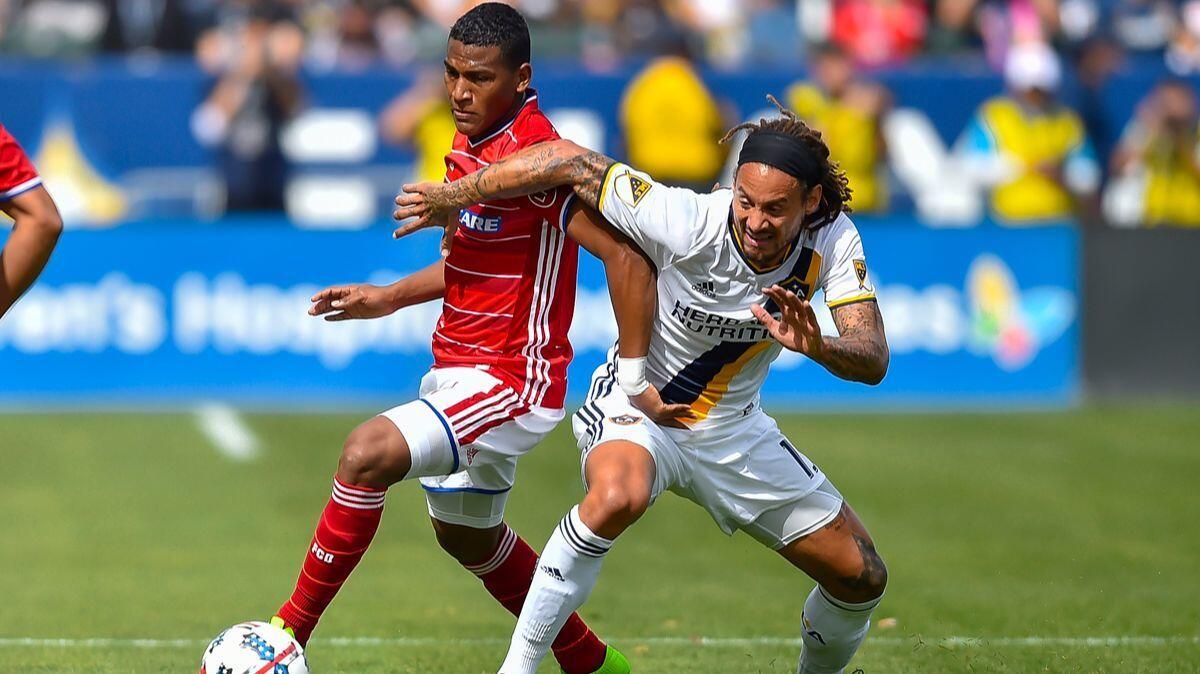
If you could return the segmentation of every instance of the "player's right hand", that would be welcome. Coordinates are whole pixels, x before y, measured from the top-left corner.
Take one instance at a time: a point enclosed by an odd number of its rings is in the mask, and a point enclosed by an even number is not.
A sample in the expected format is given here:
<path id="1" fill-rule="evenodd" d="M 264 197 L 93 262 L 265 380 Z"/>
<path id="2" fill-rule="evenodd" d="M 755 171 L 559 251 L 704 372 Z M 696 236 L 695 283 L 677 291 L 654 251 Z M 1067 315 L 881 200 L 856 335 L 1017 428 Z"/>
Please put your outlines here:
<path id="1" fill-rule="evenodd" d="M 404 184 L 401 192 L 395 199 L 396 208 L 393 213 L 393 219 L 402 224 L 393 233 L 393 238 L 400 238 L 425 228 L 444 225 L 446 215 L 451 209 L 446 202 L 446 195 L 449 189 L 446 183 L 423 182 Z"/>
<path id="2" fill-rule="evenodd" d="M 688 428 L 687 424 L 697 420 L 689 405 L 685 404 L 668 404 L 663 401 L 656 386 L 650 385 L 641 393 L 629 399 L 632 404 L 646 415 L 648 419 L 659 425 L 677 428 Z"/>
<path id="3" fill-rule="evenodd" d="M 428 183 L 404 184 L 402 193 L 396 197 L 395 202 L 398 207 L 393 214 L 394 219 L 402 224 L 393 232 L 393 238 L 401 238 L 421 229 L 439 226 L 443 226 L 443 234 L 440 248 L 443 258 L 448 256 L 458 224 L 456 213 L 439 201 L 438 195 L 447 188 L 444 183 Z"/>
<path id="4" fill-rule="evenodd" d="M 312 316 L 323 316 L 326 321 L 340 321 L 354 319 L 371 319 L 389 315 L 398 309 L 395 299 L 387 288 L 366 284 L 353 284 L 351 285 L 330 287 L 318 293 L 311 298 L 312 305 L 308 313 Z"/>

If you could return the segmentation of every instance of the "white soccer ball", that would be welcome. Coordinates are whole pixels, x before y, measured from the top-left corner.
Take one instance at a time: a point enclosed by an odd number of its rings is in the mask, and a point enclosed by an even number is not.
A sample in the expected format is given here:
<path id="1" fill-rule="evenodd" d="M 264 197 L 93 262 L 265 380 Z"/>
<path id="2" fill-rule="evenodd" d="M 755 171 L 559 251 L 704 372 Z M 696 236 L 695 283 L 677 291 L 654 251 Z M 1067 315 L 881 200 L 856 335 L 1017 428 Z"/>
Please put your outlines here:
<path id="1" fill-rule="evenodd" d="M 223 631 L 209 644 L 202 658 L 199 674 L 310 674 L 302 646 L 286 632 L 279 628 L 263 622 L 245 622 L 233 626 Z"/>

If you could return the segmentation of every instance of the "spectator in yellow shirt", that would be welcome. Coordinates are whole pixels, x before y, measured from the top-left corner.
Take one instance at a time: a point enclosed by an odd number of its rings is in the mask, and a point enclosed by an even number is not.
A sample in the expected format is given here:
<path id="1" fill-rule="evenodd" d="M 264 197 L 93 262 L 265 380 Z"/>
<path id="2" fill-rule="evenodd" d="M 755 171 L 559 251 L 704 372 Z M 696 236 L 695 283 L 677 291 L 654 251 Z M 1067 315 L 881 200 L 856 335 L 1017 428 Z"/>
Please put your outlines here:
<path id="1" fill-rule="evenodd" d="M 1091 201 L 1098 187 L 1100 176 L 1099 166 L 1079 115 L 1057 101 L 1055 95 L 1061 80 L 1061 66 L 1056 55 L 1048 46 L 1038 43 L 1014 45 L 1006 60 L 1004 78 L 1011 93 L 985 101 L 959 141 L 959 150 L 964 156 L 967 167 L 981 183 L 991 189 L 991 205 L 994 213 L 1004 224 L 1029 224 L 1066 219 L 1074 216 L 1084 200 Z"/>
<path id="2" fill-rule="evenodd" d="M 395 98 L 381 114 L 379 120 L 381 135 L 385 141 L 394 144 L 411 143 L 416 155 L 414 163 L 413 181 L 441 182 L 445 175 L 445 157 L 451 148 L 455 132 L 455 127 L 441 78 L 437 73 L 423 73 L 410 88 Z"/>
<path id="3" fill-rule="evenodd" d="M 655 58 L 631 81 L 623 96 L 619 116 L 625 139 L 628 161 L 663 182 L 705 191 L 709 190 L 724 161 L 724 151 L 717 141 L 723 134 L 724 122 L 718 104 L 688 60 L 678 54 Z"/>
<path id="4" fill-rule="evenodd" d="M 846 174 L 852 191 L 851 204 L 856 212 L 875 212 L 887 210 L 888 194 L 886 186 L 886 147 L 879 122 L 890 106 L 890 93 L 882 86 L 857 80 L 854 66 L 848 55 L 837 46 L 824 46 L 814 55 L 811 68 L 812 81 L 795 83 L 786 93 L 790 107 L 814 128 L 821 132 L 831 154 Z"/>
<path id="5" fill-rule="evenodd" d="M 1129 124 L 1112 159 L 1114 174 L 1126 175 L 1141 171 L 1144 179 L 1143 224 L 1149 226 L 1165 225 L 1200 227 L 1200 117 L 1195 93 L 1185 81 L 1173 80 L 1159 85 L 1142 103 L 1135 118 Z"/>

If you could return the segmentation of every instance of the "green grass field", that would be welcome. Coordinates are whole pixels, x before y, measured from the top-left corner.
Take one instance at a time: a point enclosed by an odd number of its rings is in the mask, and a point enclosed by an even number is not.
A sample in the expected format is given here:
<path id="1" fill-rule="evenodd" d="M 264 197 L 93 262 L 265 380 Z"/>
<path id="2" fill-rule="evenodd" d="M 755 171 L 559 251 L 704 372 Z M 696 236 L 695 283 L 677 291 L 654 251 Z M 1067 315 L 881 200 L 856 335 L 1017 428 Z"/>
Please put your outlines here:
<path id="1" fill-rule="evenodd" d="M 867 672 L 1200 672 L 1200 412 L 1183 406 L 1010 415 L 786 416 L 780 421 L 796 445 L 822 466 L 864 518 L 890 568 L 891 584 L 870 636 L 853 665 Z M 267 618 L 290 590 L 346 433 L 359 419 L 352 416 L 250 415 L 243 418 L 264 446 L 260 458 L 240 464 L 218 453 L 187 414 L 173 415 L 0 415 L 0 672 L 194 672 L 206 640 L 234 621 Z M 584 617 L 631 658 L 636 672 L 793 672 L 800 610 L 812 582 L 744 535 L 725 538 L 699 508 L 669 494 L 613 549 Z M 317 672 L 495 672 L 514 621 L 434 543 L 418 488 L 407 484 L 393 488 L 376 543 L 328 613 L 308 651 Z M 509 512 L 511 525 L 539 547 L 563 512 L 581 496 L 576 452 L 565 425 L 523 462 Z"/>

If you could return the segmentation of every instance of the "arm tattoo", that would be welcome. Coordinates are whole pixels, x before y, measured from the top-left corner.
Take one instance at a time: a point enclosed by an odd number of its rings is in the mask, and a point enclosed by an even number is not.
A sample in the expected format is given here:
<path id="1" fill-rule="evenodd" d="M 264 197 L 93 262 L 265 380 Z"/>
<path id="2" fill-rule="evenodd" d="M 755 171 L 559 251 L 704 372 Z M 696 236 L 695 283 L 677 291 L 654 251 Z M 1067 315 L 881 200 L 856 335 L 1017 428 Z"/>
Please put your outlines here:
<path id="1" fill-rule="evenodd" d="M 594 209 L 599 210 L 599 200 L 605 178 L 611 166 L 615 164 L 614 160 L 602 154 L 592 151 L 587 151 L 571 160 L 571 184 L 575 192 L 581 200 Z"/>
<path id="2" fill-rule="evenodd" d="M 615 161 L 602 154 L 573 146 L 567 150 L 555 141 L 535 145 L 444 186 L 430 200 L 430 206 L 440 210 L 459 208 L 490 199 L 508 198 L 535 193 L 561 186 L 571 186 L 587 206 L 597 208 L 603 181 L 608 169 Z"/>
<path id="3" fill-rule="evenodd" d="M 889 361 L 889 352 L 884 331 L 882 317 L 876 302 L 871 300 L 835 307 L 832 312 L 835 324 L 839 332 L 839 337 L 825 337 L 823 350 L 818 361 L 833 374 L 844 379 L 872 384 L 880 383 L 886 373 Z"/>

